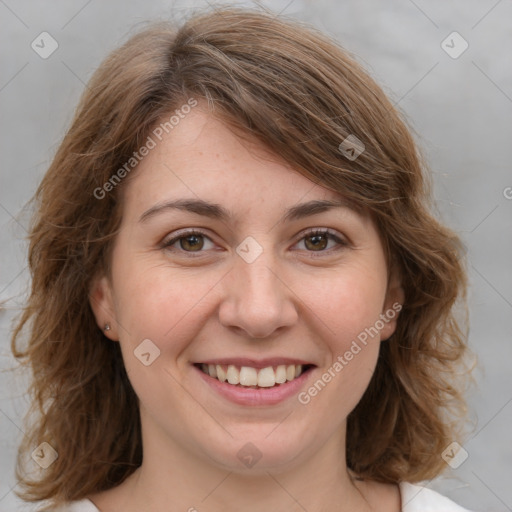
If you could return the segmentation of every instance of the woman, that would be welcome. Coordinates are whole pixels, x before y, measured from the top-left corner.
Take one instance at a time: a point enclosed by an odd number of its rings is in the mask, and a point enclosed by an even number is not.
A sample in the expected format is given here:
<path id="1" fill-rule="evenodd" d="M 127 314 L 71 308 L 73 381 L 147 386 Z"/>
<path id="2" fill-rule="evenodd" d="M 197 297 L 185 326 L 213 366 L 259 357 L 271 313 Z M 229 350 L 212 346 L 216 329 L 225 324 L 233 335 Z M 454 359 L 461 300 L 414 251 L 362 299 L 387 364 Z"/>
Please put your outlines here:
<path id="1" fill-rule="evenodd" d="M 193 17 L 177 31 L 162 23 L 137 34 L 105 60 L 89 83 L 74 120 L 37 192 L 29 258 L 33 279 L 30 300 L 13 336 L 13 353 L 32 367 L 36 418 L 20 450 L 18 476 L 24 487 L 23 499 L 45 502 L 49 509 L 89 512 L 187 510 L 463 511 L 456 503 L 414 483 L 436 477 L 447 466 L 442 454 L 457 438 L 457 413 L 462 410 L 461 383 L 452 379 L 466 352 L 465 336 L 452 308 L 464 295 L 466 284 L 459 239 L 429 214 L 427 185 L 417 150 L 403 121 L 376 83 L 336 44 L 301 24 L 248 10 L 224 9 Z M 21 462 L 30 453 L 41 469 L 29 475 Z M 24 327 L 28 329 L 28 347 L 17 348 Z"/>

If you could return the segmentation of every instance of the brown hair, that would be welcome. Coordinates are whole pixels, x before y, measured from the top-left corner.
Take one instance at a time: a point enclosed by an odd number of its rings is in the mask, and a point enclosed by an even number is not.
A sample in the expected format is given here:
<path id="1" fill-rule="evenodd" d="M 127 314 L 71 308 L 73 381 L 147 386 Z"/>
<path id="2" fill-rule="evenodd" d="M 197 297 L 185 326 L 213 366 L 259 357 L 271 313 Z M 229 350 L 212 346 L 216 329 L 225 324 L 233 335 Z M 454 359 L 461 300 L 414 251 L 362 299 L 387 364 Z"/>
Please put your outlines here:
<path id="1" fill-rule="evenodd" d="M 375 373 L 363 397 L 347 420 L 347 465 L 359 476 L 384 482 L 419 481 L 437 476 L 445 466 L 440 453 L 455 437 L 451 416 L 463 406 L 461 389 L 452 382 L 454 369 L 462 363 L 466 349 L 465 336 L 454 314 L 454 304 L 465 297 L 466 277 L 461 263 L 462 251 L 458 238 L 429 214 L 429 189 L 417 149 L 404 121 L 379 87 L 344 50 L 323 35 L 297 22 L 250 10 L 222 9 L 194 16 L 178 30 L 167 24 L 155 24 L 130 39 L 103 62 L 88 84 L 71 125 L 34 197 L 37 206 L 30 232 L 29 262 L 32 278 L 31 296 L 12 337 L 13 354 L 30 366 L 33 372 L 32 391 L 35 415 L 19 452 L 18 473 L 26 500 L 50 499 L 54 503 L 76 499 L 119 485 L 141 463 L 142 451 L 137 398 L 127 378 L 118 344 L 110 342 L 97 326 L 87 298 L 92 279 L 99 273 L 109 273 L 110 249 L 122 216 L 121 193 L 129 175 L 98 199 L 98 192 L 145 142 L 150 131 L 190 98 L 206 99 L 212 112 L 237 129 L 257 139 L 308 178 L 334 190 L 373 214 L 391 264 L 398 269 L 406 296 L 395 334 L 382 345 Z M 56 462 L 31 480 L 23 471 L 22 458 L 45 440 L 60 454 Z M 338 147 L 350 134 L 364 143 L 365 149 L 356 159 L 346 157 Z M 29 329 L 27 346 L 21 350 L 17 345 L 25 327 Z"/>

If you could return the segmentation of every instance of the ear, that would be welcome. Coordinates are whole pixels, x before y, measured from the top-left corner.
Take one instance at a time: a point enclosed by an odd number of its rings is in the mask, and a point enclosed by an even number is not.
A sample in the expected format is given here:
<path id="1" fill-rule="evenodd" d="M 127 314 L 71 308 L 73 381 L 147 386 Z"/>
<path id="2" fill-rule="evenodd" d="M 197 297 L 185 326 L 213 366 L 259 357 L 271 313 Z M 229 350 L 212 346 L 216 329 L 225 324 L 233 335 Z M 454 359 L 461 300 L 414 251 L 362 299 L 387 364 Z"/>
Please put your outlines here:
<path id="1" fill-rule="evenodd" d="M 118 341 L 118 328 L 116 320 L 116 316 L 113 298 L 112 286 L 109 280 L 106 276 L 101 276 L 93 279 L 90 289 L 89 296 L 89 302 L 98 326 L 105 336 L 114 341 Z M 110 327 L 109 331 L 104 329 L 107 323 Z"/>
<path id="2" fill-rule="evenodd" d="M 387 290 L 382 312 L 380 317 L 384 324 L 384 326 L 380 332 L 382 341 L 389 339 L 396 329 L 398 316 L 403 306 L 403 303 L 405 299 L 405 294 L 401 282 L 401 278 L 396 268 L 391 270 Z"/>

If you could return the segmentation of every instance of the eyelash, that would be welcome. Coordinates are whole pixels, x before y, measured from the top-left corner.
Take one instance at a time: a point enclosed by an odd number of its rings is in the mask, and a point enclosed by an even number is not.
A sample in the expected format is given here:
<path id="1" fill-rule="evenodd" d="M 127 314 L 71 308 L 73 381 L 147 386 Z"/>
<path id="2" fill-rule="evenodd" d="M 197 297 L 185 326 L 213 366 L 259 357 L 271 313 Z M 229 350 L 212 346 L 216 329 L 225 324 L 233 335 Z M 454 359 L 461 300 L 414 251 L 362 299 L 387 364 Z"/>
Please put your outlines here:
<path id="1" fill-rule="evenodd" d="M 331 251 L 337 251 L 349 246 L 348 242 L 339 237 L 335 232 L 329 229 L 322 229 L 314 228 L 302 234 L 302 237 L 297 241 L 295 245 L 308 237 L 321 236 L 327 236 L 329 240 L 335 241 L 340 246 L 336 248 L 325 249 L 318 251 L 307 251 L 313 254 L 320 253 L 331 253 Z M 180 233 L 171 239 L 163 242 L 161 247 L 168 250 L 181 252 L 192 258 L 201 257 L 205 251 L 186 251 L 182 249 L 173 249 L 172 245 L 181 240 L 191 236 L 202 236 L 213 242 L 209 236 L 203 231 L 194 229 L 194 230 L 185 231 Z"/>

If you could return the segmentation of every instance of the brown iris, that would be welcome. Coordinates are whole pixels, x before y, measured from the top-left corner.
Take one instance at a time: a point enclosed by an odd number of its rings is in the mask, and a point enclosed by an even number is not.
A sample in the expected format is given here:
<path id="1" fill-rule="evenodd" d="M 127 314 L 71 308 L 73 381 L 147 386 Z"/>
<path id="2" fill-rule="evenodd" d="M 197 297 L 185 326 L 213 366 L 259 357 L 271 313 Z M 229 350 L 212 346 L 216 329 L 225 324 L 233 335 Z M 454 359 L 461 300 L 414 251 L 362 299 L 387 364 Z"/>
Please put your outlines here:
<path id="1" fill-rule="evenodd" d="M 328 243 L 328 237 L 324 234 L 314 234 L 306 237 L 305 240 L 305 246 L 309 249 L 315 250 L 320 249 L 320 250 L 325 249 Z M 311 245 L 307 243 L 310 241 Z"/>
<path id="2" fill-rule="evenodd" d="M 180 245 L 183 250 L 196 252 L 202 249 L 204 245 L 204 240 L 202 235 L 192 234 L 184 237 L 180 240 Z"/>

